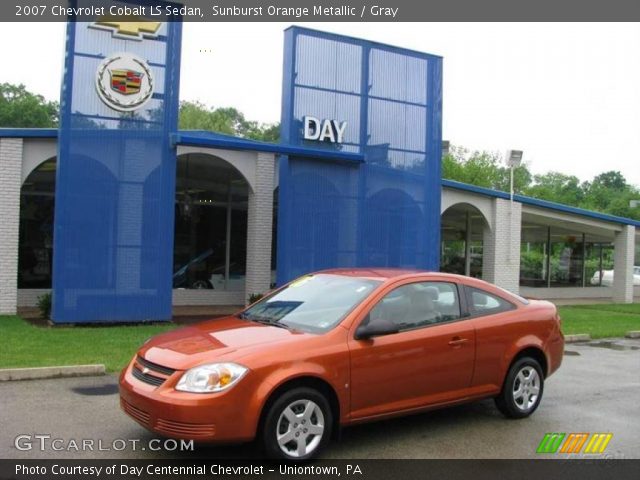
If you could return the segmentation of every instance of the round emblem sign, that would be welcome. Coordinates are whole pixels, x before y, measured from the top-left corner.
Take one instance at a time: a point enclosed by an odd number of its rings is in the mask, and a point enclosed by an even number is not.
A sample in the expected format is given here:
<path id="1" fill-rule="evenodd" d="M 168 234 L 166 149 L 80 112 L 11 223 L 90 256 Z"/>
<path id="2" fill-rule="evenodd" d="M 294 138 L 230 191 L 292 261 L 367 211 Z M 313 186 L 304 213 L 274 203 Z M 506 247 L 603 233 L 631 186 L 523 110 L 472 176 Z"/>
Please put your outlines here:
<path id="1" fill-rule="evenodd" d="M 112 109 L 123 112 L 130 112 L 140 108 L 151 98 L 154 86 L 153 74 L 145 61 L 138 57 L 129 53 L 116 53 L 104 59 L 98 68 L 96 76 L 96 89 L 101 100 Z"/>

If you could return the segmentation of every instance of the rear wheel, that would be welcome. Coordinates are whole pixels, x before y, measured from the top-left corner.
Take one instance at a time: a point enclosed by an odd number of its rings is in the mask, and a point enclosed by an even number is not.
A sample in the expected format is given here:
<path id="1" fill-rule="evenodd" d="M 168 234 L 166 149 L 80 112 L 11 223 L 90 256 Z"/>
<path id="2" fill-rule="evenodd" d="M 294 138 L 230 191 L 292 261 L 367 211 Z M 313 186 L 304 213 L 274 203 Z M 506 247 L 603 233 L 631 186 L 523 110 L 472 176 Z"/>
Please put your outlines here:
<path id="1" fill-rule="evenodd" d="M 327 444 L 331 436 L 332 414 L 328 401 L 321 393 L 311 388 L 302 387 L 293 389 L 284 393 L 270 406 L 265 418 L 264 429 L 262 436 L 264 447 L 269 457 L 300 461 L 312 458 Z"/>
<path id="2" fill-rule="evenodd" d="M 505 380 L 501 393 L 495 400 L 497 408 L 506 416 L 512 418 L 523 418 L 532 414 L 538 407 L 542 397 L 544 384 L 544 380 L 542 370 L 539 364 L 535 359 L 528 357 L 523 357 L 512 364 Z"/>

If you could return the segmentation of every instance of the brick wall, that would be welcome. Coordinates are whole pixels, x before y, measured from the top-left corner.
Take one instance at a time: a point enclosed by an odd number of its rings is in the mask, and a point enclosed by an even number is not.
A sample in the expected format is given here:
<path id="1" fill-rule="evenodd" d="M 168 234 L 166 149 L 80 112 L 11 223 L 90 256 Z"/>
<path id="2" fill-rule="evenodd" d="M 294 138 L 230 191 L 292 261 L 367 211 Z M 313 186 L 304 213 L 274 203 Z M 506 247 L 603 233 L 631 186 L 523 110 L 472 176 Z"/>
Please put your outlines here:
<path id="1" fill-rule="evenodd" d="M 249 192 L 248 207 L 247 252 L 247 266 L 245 296 L 245 302 L 251 294 L 265 293 L 269 290 L 271 281 L 271 257 L 272 235 L 275 158 L 273 154 L 265 153 L 258 153 L 257 157 L 254 190 Z"/>
<path id="2" fill-rule="evenodd" d="M 613 296 L 615 302 L 632 303 L 634 294 L 633 283 L 633 272 L 635 249 L 635 227 L 628 225 L 622 227 L 621 231 L 617 233 L 614 242 L 614 273 Z"/>
<path id="3" fill-rule="evenodd" d="M 519 292 L 520 249 L 522 204 L 499 198 L 495 198 L 493 205 L 493 224 L 489 228 L 485 228 L 483 239 L 483 279 L 515 293 Z"/>
<path id="4" fill-rule="evenodd" d="M 20 198 L 22 159 L 23 151 L 23 139 L 0 138 L 0 314 L 15 314 L 17 303 L 17 277 L 18 255 Z"/>

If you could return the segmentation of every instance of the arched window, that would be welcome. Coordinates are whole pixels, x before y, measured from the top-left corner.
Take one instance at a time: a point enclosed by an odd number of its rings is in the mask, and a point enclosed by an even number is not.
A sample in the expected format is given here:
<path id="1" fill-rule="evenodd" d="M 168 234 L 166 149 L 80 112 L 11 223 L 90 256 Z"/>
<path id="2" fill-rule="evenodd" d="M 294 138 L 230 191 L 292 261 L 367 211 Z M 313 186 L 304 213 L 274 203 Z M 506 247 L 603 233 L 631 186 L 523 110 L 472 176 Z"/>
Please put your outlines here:
<path id="1" fill-rule="evenodd" d="M 18 272 L 18 288 L 51 288 L 52 280 L 53 238 L 53 227 L 55 192 L 56 158 L 52 158 L 42 163 L 28 175 L 21 189 L 20 219 Z"/>
<path id="2" fill-rule="evenodd" d="M 173 288 L 226 290 L 231 291 L 243 291 L 245 287 L 247 244 L 248 198 L 249 186 L 243 175 L 229 163 L 215 156 L 200 154 L 187 154 L 178 156 L 176 184 Z"/>

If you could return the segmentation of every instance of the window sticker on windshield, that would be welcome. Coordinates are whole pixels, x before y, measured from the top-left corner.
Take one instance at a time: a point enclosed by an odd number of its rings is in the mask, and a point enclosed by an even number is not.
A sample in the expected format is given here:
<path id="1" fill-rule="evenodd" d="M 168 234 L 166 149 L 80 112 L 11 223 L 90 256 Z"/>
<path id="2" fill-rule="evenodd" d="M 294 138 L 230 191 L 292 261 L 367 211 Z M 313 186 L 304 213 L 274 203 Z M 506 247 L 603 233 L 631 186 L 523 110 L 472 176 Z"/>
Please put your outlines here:
<path id="1" fill-rule="evenodd" d="M 366 290 L 367 290 L 367 286 L 360 286 L 360 287 L 356 289 L 356 293 L 360 293 Z"/>
<path id="2" fill-rule="evenodd" d="M 294 288 L 298 287 L 306 283 L 313 278 L 313 275 L 309 275 L 302 277 L 292 282 L 289 286 L 289 287 Z"/>

